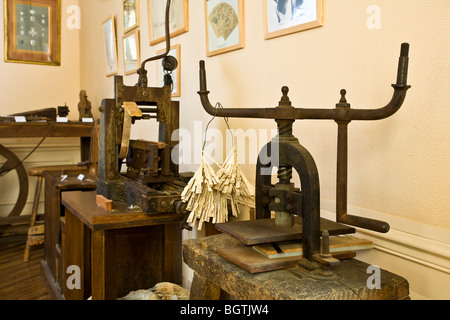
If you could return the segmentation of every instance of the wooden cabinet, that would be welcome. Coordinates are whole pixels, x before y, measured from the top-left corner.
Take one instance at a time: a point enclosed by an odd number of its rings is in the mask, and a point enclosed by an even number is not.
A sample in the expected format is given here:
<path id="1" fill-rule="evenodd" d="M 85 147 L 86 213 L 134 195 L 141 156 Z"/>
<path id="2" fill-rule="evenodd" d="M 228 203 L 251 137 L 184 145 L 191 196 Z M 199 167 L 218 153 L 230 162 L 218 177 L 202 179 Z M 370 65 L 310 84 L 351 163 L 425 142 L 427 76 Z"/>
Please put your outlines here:
<path id="1" fill-rule="evenodd" d="M 175 213 L 149 215 L 136 208 L 130 208 L 128 204 L 114 201 L 113 211 L 107 211 L 96 205 L 96 192 L 73 191 L 63 193 L 61 202 L 65 209 L 64 240 L 62 250 L 62 281 L 65 285 L 64 292 L 64 298 L 70 300 L 88 299 L 91 295 L 93 300 L 116 299 L 138 289 L 149 289 L 158 283 L 167 281 L 181 285 L 181 266 L 182 262 L 181 245 L 181 227 L 184 217 Z M 79 280 L 79 287 L 75 286 L 77 280 Z"/>
<path id="2" fill-rule="evenodd" d="M 44 226 L 45 230 L 44 241 L 44 258 L 41 262 L 41 273 L 53 299 L 64 299 L 64 289 L 65 285 L 62 273 L 62 247 L 64 232 L 64 208 L 61 204 L 61 197 L 64 192 L 79 190 L 83 190 L 88 191 L 96 189 L 96 181 L 92 179 L 87 178 L 82 181 L 78 179 L 78 175 L 87 173 L 86 169 L 64 171 L 63 174 L 69 176 L 62 182 L 61 171 L 48 171 L 44 172 L 45 186 L 45 207 Z"/>

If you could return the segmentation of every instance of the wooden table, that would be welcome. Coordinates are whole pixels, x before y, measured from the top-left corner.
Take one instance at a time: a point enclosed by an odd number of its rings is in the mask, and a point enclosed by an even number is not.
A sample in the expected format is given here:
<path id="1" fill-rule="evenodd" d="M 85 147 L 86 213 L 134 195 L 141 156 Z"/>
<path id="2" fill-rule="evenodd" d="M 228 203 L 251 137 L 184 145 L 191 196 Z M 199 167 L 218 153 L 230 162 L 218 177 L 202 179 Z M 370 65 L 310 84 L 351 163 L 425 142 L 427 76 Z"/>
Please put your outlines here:
<path id="1" fill-rule="evenodd" d="M 80 137 L 81 147 L 81 161 L 87 160 L 89 156 L 90 140 L 93 123 L 74 122 L 60 123 L 52 121 L 45 122 L 27 122 L 23 123 L 9 122 L 0 122 L 0 138 L 28 138 L 51 137 Z"/>
<path id="2" fill-rule="evenodd" d="M 96 192 L 86 192 L 76 191 L 62 193 L 62 203 L 65 207 L 65 230 L 63 236 L 63 272 L 71 266 L 79 266 L 81 273 L 81 289 L 64 289 L 64 299 L 73 300 L 86 299 L 91 295 L 93 300 L 114 300 L 138 289 L 149 289 L 158 283 L 167 281 L 181 285 L 181 266 L 182 262 L 181 247 L 181 227 L 184 217 L 175 213 L 149 215 L 138 209 L 130 209 L 128 204 L 117 201 L 113 202 L 114 210 L 109 212 L 96 205 Z M 72 274 L 65 273 L 65 283 Z"/>
<path id="3" fill-rule="evenodd" d="M 183 241 L 183 254 L 185 263 L 195 271 L 191 289 L 191 300 L 216 300 L 225 296 L 224 291 L 236 299 L 249 300 L 320 300 L 329 299 L 350 300 L 361 299 L 365 300 L 372 299 L 384 300 L 399 299 L 409 299 L 409 285 L 406 279 L 381 269 L 381 289 L 369 289 L 366 282 L 372 273 L 366 273 L 369 265 L 355 259 L 342 260 L 339 266 L 333 268 L 333 277 L 318 277 L 307 272 L 298 266 L 281 270 L 252 274 L 230 262 L 215 252 L 218 248 L 245 246 L 240 241 L 236 240 L 225 234 L 220 234 L 202 238 Z"/>

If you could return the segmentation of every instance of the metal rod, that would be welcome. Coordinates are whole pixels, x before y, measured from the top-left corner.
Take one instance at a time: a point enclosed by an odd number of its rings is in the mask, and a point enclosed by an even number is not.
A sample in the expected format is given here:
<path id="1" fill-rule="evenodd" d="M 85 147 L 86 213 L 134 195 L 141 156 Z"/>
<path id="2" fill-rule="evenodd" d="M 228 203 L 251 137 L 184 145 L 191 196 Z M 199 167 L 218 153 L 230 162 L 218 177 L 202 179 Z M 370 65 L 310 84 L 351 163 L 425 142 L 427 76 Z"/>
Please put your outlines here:
<path id="1" fill-rule="evenodd" d="M 210 102 L 208 96 L 210 92 L 207 89 L 207 84 L 205 63 L 202 59 L 199 64 L 200 68 L 199 74 L 200 78 L 200 91 L 198 91 L 202 105 L 207 113 L 220 117 L 242 117 L 268 119 L 283 119 L 290 120 L 310 119 L 343 121 L 362 120 L 377 120 L 386 118 L 397 112 L 403 103 L 406 96 L 406 91 L 411 87 L 406 84 L 407 80 L 409 44 L 403 43 L 401 47 L 401 55 L 399 61 L 397 77 L 397 83 L 393 85 L 394 91 L 392 99 L 386 106 L 376 109 L 353 109 L 349 110 L 329 109 L 317 109 L 293 108 L 289 109 L 265 108 L 226 108 L 216 109 Z"/>
<path id="2" fill-rule="evenodd" d="M 347 172 L 348 166 L 348 122 L 338 122 L 338 130 L 337 153 L 337 162 L 336 185 L 336 215 L 337 221 L 340 221 L 347 212 L 347 186 L 348 176 Z"/>
<path id="3" fill-rule="evenodd" d="M 170 10 L 171 0 L 167 0 L 165 12 L 165 32 L 166 44 L 166 48 L 165 52 L 161 54 L 147 59 L 142 62 L 141 67 L 141 68 L 145 69 L 145 64 L 150 61 L 157 60 L 163 58 L 169 54 L 170 50 L 170 26 L 169 22 L 170 16 Z"/>
<path id="4" fill-rule="evenodd" d="M 342 223 L 355 226 L 374 231 L 382 233 L 388 232 L 390 228 L 389 224 L 383 221 L 355 216 L 347 214 L 347 201 L 348 179 L 348 122 L 338 122 L 337 168 L 336 183 L 336 221 Z"/>
<path id="5" fill-rule="evenodd" d="M 171 0 L 167 0 L 166 4 L 165 15 L 165 31 L 166 45 L 166 49 L 164 53 L 155 56 L 147 59 L 142 62 L 140 67 L 137 72 L 139 75 L 139 77 L 137 85 L 147 88 L 148 81 L 147 76 L 147 72 L 145 68 L 146 63 L 152 61 L 161 59 L 168 55 L 170 51 L 170 23 L 169 25 L 170 17 L 170 10 Z"/>

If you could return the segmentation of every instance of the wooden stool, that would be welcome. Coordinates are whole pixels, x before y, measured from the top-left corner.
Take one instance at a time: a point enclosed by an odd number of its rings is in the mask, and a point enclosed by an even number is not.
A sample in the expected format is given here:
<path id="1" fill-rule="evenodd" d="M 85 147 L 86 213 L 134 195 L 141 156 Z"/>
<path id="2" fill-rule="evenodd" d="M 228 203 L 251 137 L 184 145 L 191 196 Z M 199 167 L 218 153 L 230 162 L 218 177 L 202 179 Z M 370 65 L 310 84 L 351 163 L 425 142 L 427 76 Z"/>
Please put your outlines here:
<path id="1" fill-rule="evenodd" d="M 44 225 L 42 224 L 36 225 L 40 196 L 41 191 L 43 182 L 43 172 L 53 170 L 61 170 L 62 172 L 66 170 L 75 170 L 81 168 L 77 165 L 57 165 L 53 166 L 49 166 L 33 167 L 28 170 L 28 176 L 37 176 L 36 186 L 33 203 L 30 222 L 30 227 L 28 231 L 27 239 L 25 249 L 24 257 L 24 261 L 29 261 L 30 247 L 32 246 L 39 245 L 44 243 Z"/>

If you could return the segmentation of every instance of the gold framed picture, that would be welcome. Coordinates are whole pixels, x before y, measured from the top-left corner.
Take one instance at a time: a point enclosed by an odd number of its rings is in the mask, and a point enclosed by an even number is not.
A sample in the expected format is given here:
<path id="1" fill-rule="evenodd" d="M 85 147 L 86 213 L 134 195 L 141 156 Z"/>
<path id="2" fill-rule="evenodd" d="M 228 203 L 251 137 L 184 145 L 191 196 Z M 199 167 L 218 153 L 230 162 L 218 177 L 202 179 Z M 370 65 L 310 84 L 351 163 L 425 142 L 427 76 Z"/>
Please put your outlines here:
<path id="1" fill-rule="evenodd" d="M 279 0 L 275 1 L 271 0 L 264 0 L 265 30 L 265 40 L 269 39 L 323 26 L 324 22 L 324 0 Z"/>
<path id="2" fill-rule="evenodd" d="M 107 77 L 118 73 L 118 68 L 117 47 L 116 34 L 115 21 L 115 17 L 116 16 L 112 15 L 103 22 L 103 34 L 105 55 L 106 73 Z"/>
<path id="3" fill-rule="evenodd" d="M 124 73 L 127 75 L 135 73 L 139 68 L 141 63 L 140 54 L 140 49 L 139 30 L 135 28 L 135 30 L 123 36 L 123 44 L 124 66 Z"/>
<path id="4" fill-rule="evenodd" d="M 148 11 L 149 31 L 150 45 L 154 45 L 161 42 L 165 41 L 165 24 L 166 0 L 148 0 Z M 169 25 L 170 37 L 172 38 L 189 31 L 189 27 L 188 0 L 172 0 L 171 3 L 169 13 Z"/>
<path id="5" fill-rule="evenodd" d="M 178 66 L 176 70 L 171 73 L 173 83 L 172 88 L 172 97 L 181 97 L 181 46 L 178 44 L 171 46 L 168 55 L 176 58 L 178 62 Z M 161 60 L 157 60 L 158 64 L 157 73 L 157 79 L 159 87 L 162 87 L 164 84 L 164 78 L 165 72 L 162 65 Z M 166 49 L 162 49 L 156 52 L 158 55 L 164 53 Z"/>
<path id="6" fill-rule="evenodd" d="M 127 33 L 133 29 L 139 26 L 139 18 L 140 12 L 139 1 L 137 0 L 123 0 L 123 13 L 124 33 Z"/>
<path id="7" fill-rule="evenodd" d="M 61 63 L 61 0 L 36 0 L 32 1 L 16 0 L 4 0 L 4 19 L 5 47 L 5 62 L 25 63 L 49 65 L 59 66 Z"/>
<path id="8" fill-rule="evenodd" d="M 212 56 L 235 50 L 244 48 L 245 44 L 244 19 L 244 0 L 204 0 L 205 6 L 206 38 L 206 56 Z"/>

